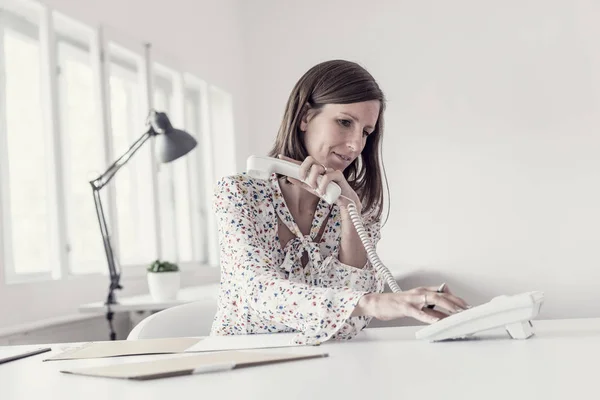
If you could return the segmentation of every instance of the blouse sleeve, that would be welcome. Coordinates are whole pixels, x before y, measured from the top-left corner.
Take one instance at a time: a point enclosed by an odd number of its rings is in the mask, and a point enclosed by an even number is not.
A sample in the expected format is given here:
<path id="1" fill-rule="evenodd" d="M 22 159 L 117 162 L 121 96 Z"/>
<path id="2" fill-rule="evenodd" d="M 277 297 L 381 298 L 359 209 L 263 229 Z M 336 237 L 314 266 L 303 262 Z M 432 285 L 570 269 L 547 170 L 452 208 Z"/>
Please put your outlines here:
<path id="1" fill-rule="evenodd" d="M 328 340 L 343 328 L 347 330 L 346 323 L 358 302 L 365 292 L 346 287 L 318 287 L 289 281 L 284 270 L 275 264 L 274 260 L 258 232 L 255 221 L 257 211 L 248 200 L 251 196 L 249 187 L 235 177 L 228 177 L 218 182 L 215 189 L 214 209 L 217 219 L 221 252 L 221 273 L 229 276 L 232 285 L 238 285 L 246 298 L 245 303 L 263 320 L 266 327 L 273 323 L 279 323 L 301 332 L 296 338 L 297 343 L 316 344 Z"/>
<path id="2" fill-rule="evenodd" d="M 325 261 L 321 283 L 323 286 L 332 287 L 347 287 L 353 290 L 365 293 L 382 293 L 384 289 L 385 283 L 383 279 L 373 266 L 369 259 L 362 268 L 358 268 L 342 263 L 339 259 L 339 245 L 336 251 L 329 257 Z M 336 333 L 335 338 L 342 339 L 349 339 L 366 327 L 371 321 L 372 317 L 353 317 L 348 319 L 347 323 L 340 331 Z M 362 217 L 364 228 L 370 241 L 375 249 L 381 237 L 380 228 L 380 219 L 371 214 L 364 214 Z"/>

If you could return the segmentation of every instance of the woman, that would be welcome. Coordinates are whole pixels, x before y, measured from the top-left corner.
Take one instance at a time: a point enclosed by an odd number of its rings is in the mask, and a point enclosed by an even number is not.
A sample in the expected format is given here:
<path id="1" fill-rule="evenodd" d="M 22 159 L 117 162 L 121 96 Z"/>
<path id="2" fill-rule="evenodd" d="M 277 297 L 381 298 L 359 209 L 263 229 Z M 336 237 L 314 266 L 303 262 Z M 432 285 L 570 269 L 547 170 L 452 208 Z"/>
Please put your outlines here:
<path id="1" fill-rule="evenodd" d="M 356 63 L 336 59 L 312 67 L 297 83 L 290 95 L 274 147 L 269 155 L 300 164 L 303 182 L 274 173 L 268 181 L 251 178 L 244 174 L 224 178 L 216 185 L 214 208 L 218 222 L 221 252 L 221 284 L 218 308 L 212 328 L 212 335 L 248 334 L 274 332 L 299 332 L 295 342 L 314 344 L 333 338 L 351 339 L 374 318 L 385 320 L 409 316 L 429 324 L 468 306 L 463 300 L 452 295 L 447 288 L 441 293 L 434 288 L 417 288 L 401 293 L 383 293 L 384 283 L 368 260 L 363 246 L 349 217 L 348 206 L 352 201 L 362 216 L 366 232 L 375 247 L 380 238 L 380 220 L 383 202 L 383 190 L 380 158 L 385 98 L 374 78 Z M 332 207 L 318 196 L 332 180 L 342 188 L 342 195 Z M 440 306 L 444 313 L 425 306 Z"/>

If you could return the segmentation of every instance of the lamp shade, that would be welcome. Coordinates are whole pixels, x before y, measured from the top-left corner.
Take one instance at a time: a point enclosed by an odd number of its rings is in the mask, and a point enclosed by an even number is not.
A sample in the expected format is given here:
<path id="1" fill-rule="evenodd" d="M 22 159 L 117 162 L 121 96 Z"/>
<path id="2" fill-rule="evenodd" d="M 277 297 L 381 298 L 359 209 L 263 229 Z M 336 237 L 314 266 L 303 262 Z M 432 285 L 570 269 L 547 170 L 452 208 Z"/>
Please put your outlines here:
<path id="1" fill-rule="evenodd" d="M 173 128 L 165 112 L 154 112 L 150 117 L 150 123 L 152 127 L 157 134 L 156 139 L 156 151 L 161 162 L 166 163 L 173 161 L 186 154 L 196 147 L 197 143 L 195 138 L 185 131 Z"/>

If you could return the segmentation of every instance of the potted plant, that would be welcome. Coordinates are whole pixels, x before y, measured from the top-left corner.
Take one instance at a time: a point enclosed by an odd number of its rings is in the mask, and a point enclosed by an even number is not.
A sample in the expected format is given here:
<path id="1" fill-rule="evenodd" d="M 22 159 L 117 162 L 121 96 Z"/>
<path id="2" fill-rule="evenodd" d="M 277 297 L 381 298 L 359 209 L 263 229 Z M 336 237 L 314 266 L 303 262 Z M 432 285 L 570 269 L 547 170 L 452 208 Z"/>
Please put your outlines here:
<path id="1" fill-rule="evenodd" d="M 155 260 L 147 269 L 147 277 L 150 294 L 154 300 L 158 302 L 172 300 L 177 297 L 177 293 L 180 287 L 180 268 L 175 264 L 165 261 Z"/>

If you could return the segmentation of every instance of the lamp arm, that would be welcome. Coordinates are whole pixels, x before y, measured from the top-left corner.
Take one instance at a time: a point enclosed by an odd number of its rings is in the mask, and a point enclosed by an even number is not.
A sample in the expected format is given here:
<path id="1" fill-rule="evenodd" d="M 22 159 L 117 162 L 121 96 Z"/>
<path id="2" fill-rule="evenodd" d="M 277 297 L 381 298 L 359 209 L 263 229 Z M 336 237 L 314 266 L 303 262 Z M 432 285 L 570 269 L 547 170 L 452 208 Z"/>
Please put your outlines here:
<path id="1" fill-rule="evenodd" d="M 109 269 L 110 279 L 109 293 L 105 304 L 114 304 L 116 303 L 113 292 L 118 289 L 122 289 L 120 282 L 120 272 L 117 272 L 116 268 L 114 255 L 110 241 L 110 237 L 102 204 L 99 190 L 94 189 L 93 193 L 96 211 L 98 219 L 103 240 L 103 243 Z"/>
<path id="2" fill-rule="evenodd" d="M 109 167 L 104 173 L 94 180 L 90 181 L 92 187 L 96 211 L 103 240 L 104 249 L 106 254 L 110 277 L 110 282 L 109 291 L 106 302 L 107 305 L 116 304 L 113 292 L 118 289 L 122 289 L 120 282 L 120 272 L 117 272 L 114 253 L 112 247 L 107 223 L 100 195 L 100 191 L 104 186 L 108 184 L 121 167 L 123 167 L 130 159 L 144 144 L 148 139 L 156 134 L 153 128 L 151 128 L 141 136 L 137 141 L 132 144 L 130 148 L 113 163 Z"/>
<path id="3" fill-rule="evenodd" d="M 108 184 L 120 168 L 126 164 L 129 160 L 144 144 L 148 139 L 156 134 L 152 127 L 141 136 L 137 141 L 132 144 L 130 148 L 111 165 L 108 168 L 103 174 L 90 182 L 94 190 L 100 190 L 107 184 Z"/>

